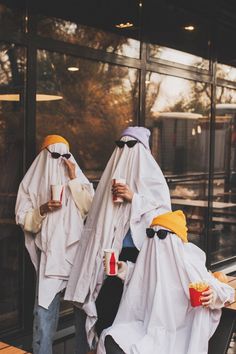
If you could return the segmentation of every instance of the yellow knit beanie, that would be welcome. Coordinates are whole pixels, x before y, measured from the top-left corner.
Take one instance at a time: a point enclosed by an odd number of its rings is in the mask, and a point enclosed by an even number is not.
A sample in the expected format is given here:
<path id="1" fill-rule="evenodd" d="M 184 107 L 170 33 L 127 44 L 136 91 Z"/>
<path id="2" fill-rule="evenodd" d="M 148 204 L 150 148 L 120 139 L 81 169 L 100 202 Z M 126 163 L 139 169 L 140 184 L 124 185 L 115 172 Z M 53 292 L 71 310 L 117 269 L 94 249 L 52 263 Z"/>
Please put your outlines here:
<path id="1" fill-rule="evenodd" d="M 52 144 L 61 143 L 63 143 L 67 145 L 70 149 L 69 144 L 66 139 L 65 140 L 62 136 L 58 135 L 49 135 L 45 137 L 42 144 L 41 149 L 42 150 Z"/>
<path id="2" fill-rule="evenodd" d="M 162 226 L 170 230 L 182 239 L 183 242 L 188 242 L 187 235 L 186 217 L 182 211 L 183 210 L 177 210 L 177 211 L 165 213 L 154 218 L 150 226 L 151 227 L 158 225 L 158 226 Z"/>

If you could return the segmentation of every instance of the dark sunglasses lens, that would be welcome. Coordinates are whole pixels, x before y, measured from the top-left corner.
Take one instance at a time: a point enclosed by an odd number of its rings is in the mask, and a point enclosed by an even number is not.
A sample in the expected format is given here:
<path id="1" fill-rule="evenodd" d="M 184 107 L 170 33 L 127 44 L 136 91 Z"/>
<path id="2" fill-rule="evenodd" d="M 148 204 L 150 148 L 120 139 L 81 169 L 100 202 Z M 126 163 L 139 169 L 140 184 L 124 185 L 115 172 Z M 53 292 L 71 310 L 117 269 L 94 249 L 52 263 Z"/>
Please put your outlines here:
<path id="1" fill-rule="evenodd" d="M 119 141 L 115 141 L 116 145 L 120 148 L 123 148 L 125 144 L 125 142 L 123 141 L 117 140 Z"/>
<path id="2" fill-rule="evenodd" d="M 166 230 L 161 229 L 157 232 L 157 236 L 160 237 L 158 238 L 162 240 L 165 239 L 168 233 L 168 231 Z"/>
<path id="3" fill-rule="evenodd" d="M 137 143 L 139 141 L 135 140 L 129 140 L 131 141 L 127 141 L 126 143 L 129 148 L 134 147 Z"/>
<path id="4" fill-rule="evenodd" d="M 69 159 L 71 156 L 71 154 L 68 153 L 61 155 L 67 159 Z"/>
<path id="5" fill-rule="evenodd" d="M 146 234 L 148 238 L 153 238 L 155 234 L 155 231 L 151 228 L 146 228 Z"/>
<path id="6" fill-rule="evenodd" d="M 59 153 L 55 152 L 51 152 L 51 154 L 52 158 L 57 159 L 61 156 Z"/>

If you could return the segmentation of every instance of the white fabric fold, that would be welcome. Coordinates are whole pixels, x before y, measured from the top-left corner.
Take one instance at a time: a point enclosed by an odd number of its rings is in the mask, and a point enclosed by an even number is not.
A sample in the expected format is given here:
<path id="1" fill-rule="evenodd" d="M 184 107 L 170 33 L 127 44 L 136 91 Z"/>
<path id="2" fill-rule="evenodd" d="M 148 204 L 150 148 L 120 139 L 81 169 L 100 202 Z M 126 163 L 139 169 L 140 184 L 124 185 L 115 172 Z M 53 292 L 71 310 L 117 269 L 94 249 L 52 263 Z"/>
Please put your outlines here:
<path id="1" fill-rule="evenodd" d="M 69 181 L 68 184 L 70 188 L 73 198 L 74 201 L 81 214 L 82 218 L 84 219 L 88 213 L 89 209 L 90 208 L 94 193 L 92 184 L 90 183 L 86 184 L 84 183 L 80 183 L 79 178 L 76 178 Z"/>
<path id="2" fill-rule="evenodd" d="M 39 282 L 39 304 L 47 308 L 49 306 L 51 297 L 56 295 L 55 291 L 64 287 L 69 276 L 74 257 L 80 238 L 83 226 L 83 219 L 79 210 L 74 202 L 72 194 L 68 185 L 69 181 L 68 171 L 62 158 L 57 159 L 53 159 L 48 151 L 44 149 L 37 156 L 24 177 L 19 187 L 17 198 L 15 211 L 16 215 L 16 223 L 20 225 L 23 229 L 25 234 L 25 244 L 36 270 L 40 277 Z M 47 202 L 51 199 L 51 184 L 62 184 L 64 187 L 62 203 L 62 208 L 54 212 L 48 213 L 41 223 L 41 228 L 36 232 L 32 228 L 31 233 L 25 225 L 28 212 L 39 208 L 43 204 Z M 61 143 L 49 145 L 49 151 L 63 154 L 68 153 L 68 145 Z M 71 155 L 70 159 L 76 166 L 76 172 L 77 178 L 80 184 L 91 185 L 76 163 L 75 159 Z M 40 270 L 39 267 L 39 250 L 41 251 L 40 262 Z M 90 191 L 85 193 L 94 194 L 91 186 Z"/>
<path id="3" fill-rule="evenodd" d="M 103 331 L 99 343 L 97 354 L 105 354 L 104 341 L 106 335 L 110 334 L 126 354 L 148 354 L 152 353 L 171 354 L 179 353 L 184 354 L 207 354 L 208 348 L 208 341 L 213 334 L 219 322 L 221 314 L 221 309 L 212 309 L 201 307 L 191 307 L 188 287 L 190 282 L 207 281 L 217 296 L 217 300 L 222 308 L 227 301 L 233 301 L 234 289 L 227 285 L 220 282 L 209 273 L 205 266 L 205 253 L 192 243 L 183 243 L 178 236 L 169 233 L 163 241 L 156 237 L 152 239 L 146 238 L 132 273 L 125 282 L 125 288 L 118 312 L 113 324 L 110 328 Z"/>
<path id="4" fill-rule="evenodd" d="M 35 209 L 33 209 L 27 212 L 25 216 L 24 227 L 25 231 L 30 232 L 37 233 L 40 231 L 42 222 L 46 215 L 42 216 L 40 213 L 39 207 Z"/>
<path id="5" fill-rule="evenodd" d="M 121 251 L 123 239 L 130 227 L 134 243 L 139 250 L 141 248 L 144 238 L 144 230 L 151 222 L 154 216 L 171 210 L 169 190 L 164 177 L 158 165 L 148 150 L 141 143 L 137 143 L 132 149 L 126 146 L 122 149 L 116 148 L 113 153 L 106 167 L 98 185 L 87 219 L 71 273 L 65 295 L 65 299 L 74 301 L 77 306 L 83 307 L 88 316 L 86 325 L 88 338 L 90 345 L 95 340 L 93 328 L 97 318 L 96 308 L 94 304 L 103 282 L 104 276 L 103 263 L 102 265 L 103 251 L 106 248 L 115 248 Z M 120 204 L 113 203 L 111 189 L 113 178 L 124 178 L 132 191 L 134 192 L 132 203 L 125 202 Z"/>

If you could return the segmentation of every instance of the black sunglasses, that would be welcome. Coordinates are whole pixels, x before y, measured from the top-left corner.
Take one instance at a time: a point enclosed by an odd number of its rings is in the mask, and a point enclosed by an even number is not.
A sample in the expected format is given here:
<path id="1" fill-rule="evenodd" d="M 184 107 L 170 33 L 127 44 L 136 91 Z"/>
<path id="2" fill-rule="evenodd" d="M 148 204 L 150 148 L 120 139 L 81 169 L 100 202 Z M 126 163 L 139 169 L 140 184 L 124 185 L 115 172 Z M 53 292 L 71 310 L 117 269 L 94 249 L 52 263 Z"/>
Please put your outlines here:
<path id="1" fill-rule="evenodd" d="M 52 158 L 57 159 L 60 157 L 64 157 L 64 158 L 68 159 L 72 156 L 71 155 L 70 153 L 62 154 L 56 152 L 52 152 L 47 148 L 45 149 L 51 154 Z"/>
<path id="2" fill-rule="evenodd" d="M 169 231 L 161 229 L 157 231 L 153 230 L 155 229 L 150 228 L 146 228 L 146 234 L 148 238 L 152 238 L 156 235 L 155 234 L 160 238 L 158 239 L 165 239 Z"/>
<path id="3" fill-rule="evenodd" d="M 120 148 L 122 148 L 126 145 L 125 144 L 130 148 L 134 147 L 138 142 L 137 140 L 130 140 L 126 142 L 121 140 L 117 140 L 119 141 L 115 141 L 116 145 Z"/>

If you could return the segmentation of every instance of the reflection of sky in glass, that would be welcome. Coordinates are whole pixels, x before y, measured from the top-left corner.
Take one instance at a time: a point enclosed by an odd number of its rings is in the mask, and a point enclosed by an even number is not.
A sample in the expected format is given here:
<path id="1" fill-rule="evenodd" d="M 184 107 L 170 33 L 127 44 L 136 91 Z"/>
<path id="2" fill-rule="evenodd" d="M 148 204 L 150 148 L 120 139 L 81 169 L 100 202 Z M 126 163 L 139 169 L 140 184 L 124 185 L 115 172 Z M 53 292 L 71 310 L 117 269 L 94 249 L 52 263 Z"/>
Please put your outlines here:
<path id="1" fill-rule="evenodd" d="M 202 110 L 208 109 L 209 105 L 209 90 L 205 87 L 203 83 L 171 76 L 163 75 L 155 73 L 151 73 L 151 77 L 148 72 L 146 81 L 147 87 L 147 101 L 151 98 L 152 103 L 154 97 L 154 102 L 150 110 L 154 116 L 161 112 L 170 112 L 177 109 L 179 111 L 186 112 L 203 113 Z M 176 104 L 178 108 L 173 108 Z M 200 94 L 197 94 L 199 90 Z"/>
<path id="2" fill-rule="evenodd" d="M 168 111 L 169 107 L 174 106 L 172 105 L 180 100 L 180 99 L 185 97 L 191 93 L 191 88 L 190 81 L 170 76 L 163 76 L 153 73 L 151 76 L 151 85 L 155 85 L 161 82 L 161 88 L 157 98 L 151 110 L 154 114 L 154 112 Z"/>
<path id="3" fill-rule="evenodd" d="M 228 109 L 230 106 L 230 104 L 235 104 L 236 102 L 236 90 L 227 88 L 227 87 L 218 86 L 216 89 L 217 106 L 218 105 L 219 107 L 219 104 L 228 104 Z M 225 106 L 225 108 L 224 106 L 225 112 L 227 107 Z M 233 107 L 232 105 L 231 107 Z"/>
<path id="4" fill-rule="evenodd" d="M 236 68 L 226 65 L 222 64 L 218 64 L 217 67 L 217 77 L 222 79 L 226 79 L 231 81 L 235 81 L 236 79 Z"/>
<path id="5" fill-rule="evenodd" d="M 116 53 L 120 55 L 126 56 L 128 57 L 139 58 L 140 44 L 140 42 L 136 40 L 131 39 L 127 39 L 127 43 L 123 44 L 117 51 Z M 108 50 L 109 52 L 109 47 Z"/>
<path id="6" fill-rule="evenodd" d="M 151 45 L 151 54 L 150 52 L 151 57 L 157 58 L 186 65 L 191 66 L 193 66 L 204 69 L 208 69 L 208 60 L 202 58 L 198 56 L 197 56 L 187 53 L 173 49 L 165 47 L 153 45 Z"/>

